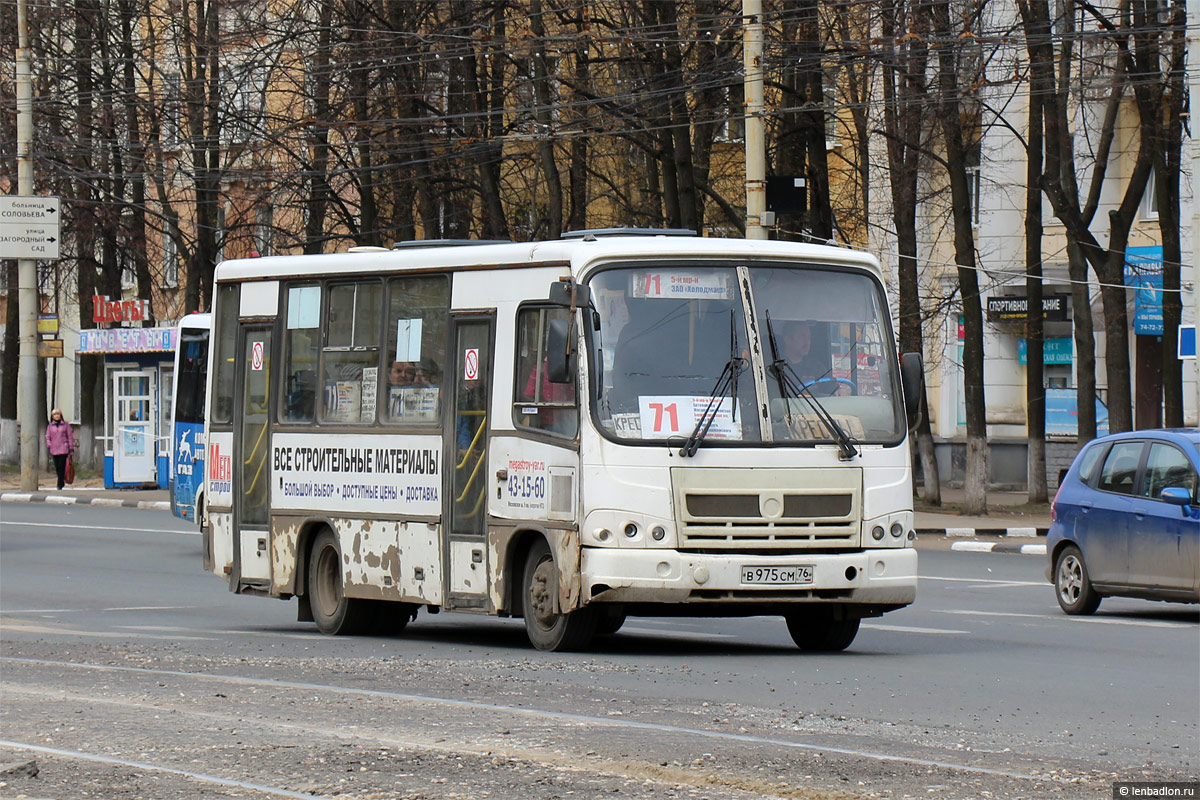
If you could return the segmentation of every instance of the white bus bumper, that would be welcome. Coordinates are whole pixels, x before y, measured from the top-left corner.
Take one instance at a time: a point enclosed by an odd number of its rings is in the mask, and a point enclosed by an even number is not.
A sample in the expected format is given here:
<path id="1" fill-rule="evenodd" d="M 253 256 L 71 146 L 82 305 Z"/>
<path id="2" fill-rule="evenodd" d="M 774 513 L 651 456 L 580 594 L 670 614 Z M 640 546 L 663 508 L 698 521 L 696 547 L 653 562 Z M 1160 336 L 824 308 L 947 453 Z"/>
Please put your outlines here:
<path id="1" fill-rule="evenodd" d="M 586 548 L 582 549 L 583 596 L 611 602 L 666 603 L 703 602 L 806 602 L 826 600 L 852 604 L 908 604 L 914 601 L 917 582 L 917 554 L 914 548 L 866 550 L 849 553 L 822 553 L 770 555 L 680 553 L 674 550 Z M 796 585 L 743 584 L 742 566 L 775 567 L 813 566 L 812 584 Z"/>

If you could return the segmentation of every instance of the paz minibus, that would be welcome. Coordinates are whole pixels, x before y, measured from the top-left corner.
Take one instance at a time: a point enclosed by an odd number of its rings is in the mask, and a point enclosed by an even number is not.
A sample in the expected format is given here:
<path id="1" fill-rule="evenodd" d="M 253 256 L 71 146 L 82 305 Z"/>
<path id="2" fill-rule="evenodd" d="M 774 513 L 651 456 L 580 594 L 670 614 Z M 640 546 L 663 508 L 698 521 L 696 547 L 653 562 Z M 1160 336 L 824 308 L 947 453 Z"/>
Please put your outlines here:
<path id="1" fill-rule="evenodd" d="M 402 629 L 422 608 L 521 617 L 532 645 L 543 650 L 583 649 L 596 634 L 614 633 L 629 615 L 780 616 L 800 649 L 834 651 L 850 646 L 863 620 L 912 603 L 917 583 L 907 418 L 922 375 L 919 356 L 898 360 L 879 264 L 871 256 L 845 249 L 783 242 L 706 238 L 680 232 L 619 229 L 566 234 L 562 240 L 526 243 L 431 241 L 339 253 L 230 260 L 216 267 L 209 378 L 203 562 L 236 593 L 298 599 L 299 616 L 329 634 Z"/>

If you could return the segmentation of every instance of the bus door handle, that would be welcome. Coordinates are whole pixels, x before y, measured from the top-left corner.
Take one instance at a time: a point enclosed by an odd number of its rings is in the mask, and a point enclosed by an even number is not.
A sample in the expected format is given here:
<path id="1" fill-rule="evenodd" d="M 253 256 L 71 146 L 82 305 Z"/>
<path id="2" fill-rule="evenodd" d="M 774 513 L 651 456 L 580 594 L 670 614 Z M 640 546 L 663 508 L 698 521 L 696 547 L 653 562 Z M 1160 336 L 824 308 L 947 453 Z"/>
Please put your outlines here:
<path id="1" fill-rule="evenodd" d="M 507 481 L 508 477 L 507 469 L 501 469 L 496 472 L 496 476 L 497 480 L 502 481 Z"/>

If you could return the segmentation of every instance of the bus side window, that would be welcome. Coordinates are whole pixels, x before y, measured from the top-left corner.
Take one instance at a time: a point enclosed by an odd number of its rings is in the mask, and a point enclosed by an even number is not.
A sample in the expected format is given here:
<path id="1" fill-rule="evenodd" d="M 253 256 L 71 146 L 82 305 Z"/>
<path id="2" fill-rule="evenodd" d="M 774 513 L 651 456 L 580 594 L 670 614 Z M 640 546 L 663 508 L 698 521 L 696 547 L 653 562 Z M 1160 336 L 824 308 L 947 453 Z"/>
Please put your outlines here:
<path id="1" fill-rule="evenodd" d="M 375 281 L 335 285 L 329 287 L 326 307 L 325 344 L 322 356 L 324 387 L 322 421 L 340 423 L 374 423 L 378 386 L 380 323 L 382 299 L 382 283 Z"/>
<path id="2" fill-rule="evenodd" d="M 316 379 L 320 344 L 321 289 L 319 285 L 290 286 L 287 291 L 283 401 L 282 406 L 283 420 L 289 422 L 312 422 L 315 417 L 317 383 Z"/>
<path id="3" fill-rule="evenodd" d="M 382 416 L 388 423 L 437 423 L 440 418 L 445 379 L 444 375 L 446 330 L 449 307 L 449 284 L 445 276 L 423 276 L 418 277 L 394 278 L 388 282 L 388 313 L 386 319 L 388 346 L 385 352 L 385 409 Z"/>
<path id="4" fill-rule="evenodd" d="M 215 357 L 213 384 L 215 389 L 212 399 L 212 423 L 231 423 L 234 405 L 235 365 L 236 345 L 240 307 L 240 286 L 236 284 L 226 284 L 218 286 L 216 302 L 217 316 L 213 327 L 217 334 L 214 341 Z"/>
<path id="5" fill-rule="evenodd" d="M 514 419 L 516 426 L 574 437 L 578 432 L 579 421 L 575 382 L 558 384 L 550 382 L 546 373 L 546 352 L 550 319 L 567 320 L 568 309 L 556 308 L 524 308 L 519 311 L 517 323 L 518 339 L 514 385 Z"/>

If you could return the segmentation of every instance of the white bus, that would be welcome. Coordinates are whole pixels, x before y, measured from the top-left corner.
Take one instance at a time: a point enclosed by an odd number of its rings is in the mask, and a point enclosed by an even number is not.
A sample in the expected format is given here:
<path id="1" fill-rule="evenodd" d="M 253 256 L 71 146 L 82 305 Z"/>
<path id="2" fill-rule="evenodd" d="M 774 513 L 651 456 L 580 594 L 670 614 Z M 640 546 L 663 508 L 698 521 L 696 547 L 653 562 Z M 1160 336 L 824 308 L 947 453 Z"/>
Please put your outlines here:
<path id="1" fill-rule="evenodd" d="M 842 650 L 852 642 L 860 621 L 912 603 L 917 583 L 906 409 L 920 384 L 920 358 L 898 362 L 879 265 L 871 256 L 839 248 L 620 230 L 569 234 L 560 241 L 525 243 L 416 242 L 387 249 L 225 261 L 216 268 L 207 442 L 204 564 L 238 593 L 299 599 L 299 616 L 329 634 L 403 628 L 421 608 L 521 617 L 533 646 L 545 650 L 582 649 L 596 633 L 614 633 L 628 615 L 781 616 L 801 649 Z"/>

